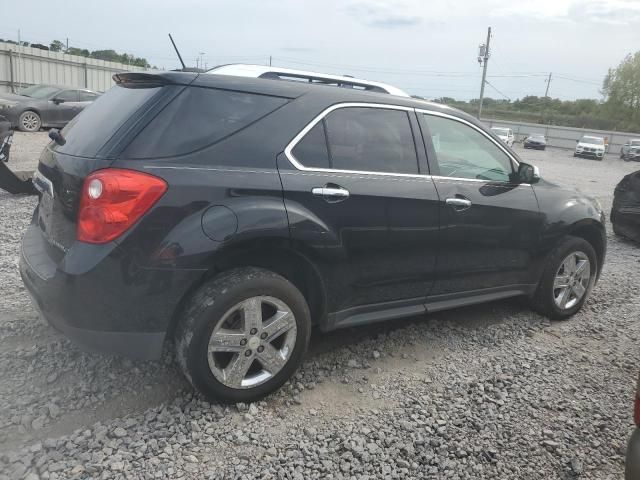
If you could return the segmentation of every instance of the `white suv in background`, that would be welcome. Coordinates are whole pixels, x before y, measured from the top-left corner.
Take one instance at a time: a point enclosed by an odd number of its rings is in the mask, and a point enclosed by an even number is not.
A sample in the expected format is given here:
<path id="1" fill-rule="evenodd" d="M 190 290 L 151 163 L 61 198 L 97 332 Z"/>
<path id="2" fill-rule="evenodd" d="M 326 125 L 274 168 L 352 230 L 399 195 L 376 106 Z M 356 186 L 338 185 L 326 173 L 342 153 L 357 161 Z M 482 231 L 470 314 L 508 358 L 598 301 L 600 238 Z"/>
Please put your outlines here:
<path id="1" fill-rule="evenodd" d="M 513 132 L 511 128 L 503 127 L 492 127 L 491 129 L 494 134 L 500 138 L 507 146 L 512 147 L 515 139 Z"/>
<path id="2" fill-rule="evenodd" d="M 603 137 L 591 136 L 584 135 L 577 142 L 573 157 L 582 156 L 586 156 L 602 160 L 605 152 L 605 142 Z"/>

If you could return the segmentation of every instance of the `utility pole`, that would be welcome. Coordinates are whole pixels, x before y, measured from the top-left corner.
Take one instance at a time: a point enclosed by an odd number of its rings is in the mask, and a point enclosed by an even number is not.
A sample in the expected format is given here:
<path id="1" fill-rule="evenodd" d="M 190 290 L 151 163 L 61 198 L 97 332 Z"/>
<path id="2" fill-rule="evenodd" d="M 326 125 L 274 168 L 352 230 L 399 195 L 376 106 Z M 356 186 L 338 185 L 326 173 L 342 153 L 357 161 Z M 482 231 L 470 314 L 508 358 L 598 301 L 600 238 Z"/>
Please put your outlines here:
<path id="1" fill-rule="evenodd" d="M 18 31 L 18 52 L 17 73 L 17 79 L 20 90 L 22 87 L 21 77 L 22 63 L 22 54 L 21 56 L 22 51 L 21 32 L 19 28 Z"/>
<path id="2" fill-rule="evenodd" d="M 68 52 L 69 48 L 69 40 L 67 36 L 66 38 L 66 52 Z"/>
<path id="3" fill-rule="evenodd" d="M 272 64 L 272 57 L 270 54 L 269 59 L 269 65 L 271 68 Z"/>
<path id="4" fill-rule="evenodd" d="M 481 118 L 483 102 L 485 84 L 486 82 L 487 66 L 490 55 L 490 47 L 491 31 L 491 27 L 488 27 L 487 39 L 485 44 L 480 46 L 479 54 L 478 58 L 478 62 L 483 65 L 483 70 L 481 88 L 480 93 L 478 115 L 478 119 Z"/>
<path id="5" fill-rule="evenodd" d="M 552 77 L 552 72 L 550 72 L 548 78 L 546 79 L 546 83 L 547 83 L 545 92 L 544 101 L 544 109 L 542 113 L 541 114 L 541 122 L 545 124 L 545 119 L 547 112 L 549 104 L 549 90 Z"/>
<path id="6" fill-rule="evenodd" d="M 547 84 L 545 94 L 545 98 L 547 98 L 548 97 L 549 89 L 552 78 L 552 72 L 550 72 L 547 80 L 546 81 Z"/>

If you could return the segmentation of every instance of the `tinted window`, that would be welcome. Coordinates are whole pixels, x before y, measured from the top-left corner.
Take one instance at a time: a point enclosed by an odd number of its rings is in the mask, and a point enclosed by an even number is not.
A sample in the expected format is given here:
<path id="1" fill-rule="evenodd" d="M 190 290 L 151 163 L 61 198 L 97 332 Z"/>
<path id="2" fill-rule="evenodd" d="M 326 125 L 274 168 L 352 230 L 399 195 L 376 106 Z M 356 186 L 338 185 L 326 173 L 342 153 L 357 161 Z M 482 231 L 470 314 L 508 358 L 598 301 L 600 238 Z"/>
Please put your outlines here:
<path id="1" fill-rule="evenodd" d="M 503 181 L 509 181 L 509 175 L 513 172 L 511 160 L 497 145 L 475 129 L 461 122 L 446 118 L 430 115 L 424 115 L 434 148 L 436 152 L 440 175 L 450 177 Z"/>
<path id="2" fill-rule="evenodd" d="M 54 97 L 57 99 L 64 100 L 62 101 L 69 102 L 77 102 L 78 100 L 78 91 L 76 90 L 65 90 L 60 92 Z"/>
<path id="3" fill-rule="evenodd" d="M 314 126 L 296 145 L 292 152 L 293 156 L 306 167 L 329 168 L 330 165 L 324 126 L 324 122 L 322 121 Z"/>
<path id="4" fill-rule="evenodd" d="M 91 92 L 81 91 L 79 93 L 79 101 L 85 101 L 83 102 L 92 101 L 96 100 L 97 94 Z"/>
<path id="5" fill-rule="evenodd" d="M 332 165 L 334 169 L 381 172 L 402 173 L 418 173 L 418 167 L 414 141 L 407 112 L 403 111 L 379 108 L 353 107 L 339 109 L 327 115 L 326 121 Z"/>
<path id="6" fill-rule="evenodd" d="M 151 88 L 127 88 L 116 85 L 98 98 L 71 121 L 62 131 L 66 141 L 64 146 L 54 145 L 54 149 L 63 153 L 79 156 L 95 156 L 99 150 L 123 124 L 128 118 L 155 95 L 160 93 L 161 87 Z M 162 87 L 166 89 L 175 87 Z"/>
<path id="7" fill-rule="evenodd" d="M 185 89 L 155 117 L 133 141 L 122 155 L 126 158 L 155 158 L 182 155 L 208 146 L 238 131 L 283 105 L 288 100 L 277 97 L 197 87 L 190 87 Z"/>

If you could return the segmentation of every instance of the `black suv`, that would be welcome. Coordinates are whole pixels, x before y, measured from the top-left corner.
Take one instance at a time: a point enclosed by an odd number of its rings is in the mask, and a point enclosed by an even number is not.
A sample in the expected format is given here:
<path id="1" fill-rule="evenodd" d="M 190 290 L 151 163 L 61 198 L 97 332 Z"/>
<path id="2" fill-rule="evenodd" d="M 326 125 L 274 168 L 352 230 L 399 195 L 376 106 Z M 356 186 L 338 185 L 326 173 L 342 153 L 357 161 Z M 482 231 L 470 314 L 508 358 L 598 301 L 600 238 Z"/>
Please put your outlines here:
<path id="1" fill-rule="evenodd" d="M 309 83 L 181 73 L 117 74 L 116 85 L 62 131 L 42 154 L 34 182 L 40 193 L 39 203 L 22 243 L 21 274 L 42 315 L 54 326 L 86 347 L 145 358 L 159 357 L 166 339 L 174 340 L 179 363 L 192 384 L 206 396 L 228 402 L 256 400 L 282 385 L 301 363 L 313 327 L 330 330 L 517 296 L 528 296 L 537 310 L 554 319 L 569 317 L 581 308 L 601 271 L 606 251 L 604 216 L 597 201 L 541 180 L 535 167 L 520 162 L 515 153 L 469 115 L 441 105 L 374 92 Z"/>

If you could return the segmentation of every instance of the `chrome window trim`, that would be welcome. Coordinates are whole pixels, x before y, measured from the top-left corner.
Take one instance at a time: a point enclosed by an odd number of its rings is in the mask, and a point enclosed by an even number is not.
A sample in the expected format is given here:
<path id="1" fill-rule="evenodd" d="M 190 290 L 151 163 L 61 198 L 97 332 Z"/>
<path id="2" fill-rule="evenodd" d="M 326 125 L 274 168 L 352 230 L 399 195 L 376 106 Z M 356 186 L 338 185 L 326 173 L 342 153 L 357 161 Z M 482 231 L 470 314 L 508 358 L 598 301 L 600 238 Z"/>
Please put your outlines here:
<path id="1" fill-rule="evenodd" d="M 411 112 L 415 112 L 415 108 L 389 104 L 370 103 L 360 102 L 346 102 L 332 105 L 321 112 L 294 137 L 285 148 L 284 152 L 289 161 L 297 170 L 311 172 L 345 173 L 350 174 L 359 174 L 398 177 L 423 178 L 430 179 L 431 175 L 419 174 L 400 173 L 337 169 L 325 168 L 318 168 L 306 167 L 299 162 L 292 153 L 293 149 L 308 132 L 318 123 L 329 114 L 334 111 L 339 109 L 356 107 L 367 108 L 373 108 Z"/>
<path id="2" fill-rule="evenodd" d="M 515 164 L 515 171 L 519 166 L 519 161 L 502 145 L 498 142 L 493 139 L 489 134 L 482 129 L 476 125 L 462 118 L 441 112 L 434 111 L 422 109 L 415 109 L 416 113 L 421 113 L 423 114 L 441 117 L 456 121 L 464 124 L 474 129 L 480 133 L 484 136 L 491 142 L 504 152 L 507 157 Z M 445 177 L 448 178 L 454 178 L 452 177 Z"/>
<path id="3" fill-rule="evenodd" d="M 337 169 L 306 167 L 293 155 L 292 151 L 305 135 L 318 123 L 329 114 L 334 111 L 343 108 L 357 107 L 370 108 L 377 108 L 419 113 L 443 117 L 462 123 L 474 129 L 479 132 L 495 145 L 499 147 L 515 165 L 517 170 L 519 163 L 515 157 L 480 128 L 467 120 L 445 113 L 422 109 L 391 104 L 387 104 L 360 102 L 344 102 L 332 105 L 324 110 L 313 119 L 288 143 L 284 150 L 285 155 L 289 161 L 297 170 L 305 172 L 334 173 L 365 175 L 373 175 L 391 177 L 429 179 L 447 179 L 459 181 L 476 182 L 487 182 L 487 180 L 424 174 L 416 174 Z M 507 182 L 495 181 L 501 183 Z"/>

